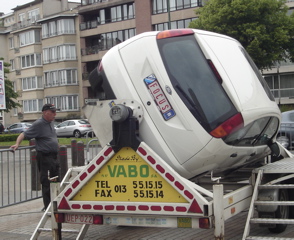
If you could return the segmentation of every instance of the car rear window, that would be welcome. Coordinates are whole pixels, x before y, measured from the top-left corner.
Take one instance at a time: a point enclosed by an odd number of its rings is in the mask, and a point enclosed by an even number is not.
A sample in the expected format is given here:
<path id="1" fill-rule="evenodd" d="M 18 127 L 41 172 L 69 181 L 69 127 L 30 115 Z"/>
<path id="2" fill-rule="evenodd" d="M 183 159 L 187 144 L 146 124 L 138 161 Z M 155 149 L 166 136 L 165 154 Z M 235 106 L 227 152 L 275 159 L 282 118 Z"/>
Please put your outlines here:
<path id="1" fill-rule="evenodd" d="M 79 120 L 78 122 L 81 124 L 91 124 L 86 120 Z"/>
<path id="2" fill-rule="evenodd" d="M 166 38 L 157 40 L 160 53 L 168 75 L 174 88 L 182 100 L 193 115 L 204 128 L 208 131 L 210 131 L 237 113 L 236 109 L 227 95 L 222 86 L 210 67 L 195 38 L 193 35 Z"/>

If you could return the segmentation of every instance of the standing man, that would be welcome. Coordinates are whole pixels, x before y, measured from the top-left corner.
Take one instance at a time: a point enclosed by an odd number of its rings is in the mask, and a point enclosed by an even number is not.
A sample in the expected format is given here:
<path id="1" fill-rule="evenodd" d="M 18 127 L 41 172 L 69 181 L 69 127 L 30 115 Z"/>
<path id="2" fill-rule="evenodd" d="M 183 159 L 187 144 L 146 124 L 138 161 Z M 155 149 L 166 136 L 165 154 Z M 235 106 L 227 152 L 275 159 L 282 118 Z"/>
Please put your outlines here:
<path id="1" fill-rule="evenodd" d="M 29 129 L 19 135 L 16 141 L 16 144 L 10 147 L 14 150 L 17 149 L 24 138 L 29 139 L 35 138 L 36 149 L 37 153 L 37 159 L 38 167 L 40 174 L 40 179 L 42 186 L 42 192 L 44 207 L 42 210 L 46 210 L 51 201 L 50 196 L 50 182 L 48 178 L 48 170 L 50 173 L 50 178 L 52 177 L 59 176 L 59 163 L 57 158 L 58 150 L 58 141 L 53 121 L 54 121 L 56 114 L 56 107 L 52 104 L 45 104 L 42 109 L 42 117 L 35 121 Z"/>

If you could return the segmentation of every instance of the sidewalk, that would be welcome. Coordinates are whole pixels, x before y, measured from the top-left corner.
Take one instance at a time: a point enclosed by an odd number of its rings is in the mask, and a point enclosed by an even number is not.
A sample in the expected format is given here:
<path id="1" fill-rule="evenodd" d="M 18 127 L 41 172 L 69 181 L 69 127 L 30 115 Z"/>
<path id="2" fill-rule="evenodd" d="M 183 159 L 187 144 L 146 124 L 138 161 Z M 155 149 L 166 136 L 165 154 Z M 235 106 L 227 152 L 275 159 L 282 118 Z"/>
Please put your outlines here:
<path id="1" fill-rule="evenodd" d="M 177 240 L 214 240 L 214 229 L 200 229 L 178 228 L 133 227 L 115 226 L 110 226 L 106 225 L 98 226 L 91 225 L 86 235 L 85 240 L 95 239 L 104 240 Z M 9 240 L 13 239 L 20 240 L 29 240 L 43 214 L 44 213 L 40 211 L 43 205 L 41 197 L 40 199 L 34 200 L 24 203 L 15 205 L 0 209 L 0 240 Z M 243 235 L 247 212 L 243 212 L 225 222 L 225 240 L 241 240 Z M 289 238 L 294 238 L 294 225 L 289 225 L 284 233 L 272 235 L 266 228 L 260 228 L 256 225 L 253 225 L 251 233 L 255 235 L 270 236 Z M 62 240 L 71 240 L 76 238 L 77 234 L 75 233 L 62 233 Z M 51 240 L 52 238 L 51 232 L 42 232 L 38 239 L 43 240 Z M 63 229 L 75 229 L 77 230 L 82 226 L 77 224 L 63 224 Z M 50 220 L 48 220 L 45 227 L 50 228 Z"/>

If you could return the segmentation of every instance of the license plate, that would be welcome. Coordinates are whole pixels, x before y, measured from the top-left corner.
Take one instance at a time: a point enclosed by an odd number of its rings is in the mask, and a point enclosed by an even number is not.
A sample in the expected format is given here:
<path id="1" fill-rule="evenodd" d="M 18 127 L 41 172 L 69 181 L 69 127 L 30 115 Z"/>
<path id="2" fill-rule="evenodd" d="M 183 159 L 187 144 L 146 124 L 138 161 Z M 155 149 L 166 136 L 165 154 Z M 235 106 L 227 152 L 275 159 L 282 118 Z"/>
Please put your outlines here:
<path id="1" fill-rule="evenodd" d="M 83 214 L 65 214 L 65 222 L 68 223 L 85 224 L 93 224 L 93 215 Z"/>
<path id="2" fill-rule="evenodd" d="M 179 228 L 192 228 L 192 219 L 189 217 L 179 217 L 178 219 L 177 217 L 178 227 Z"/>
<path id="3" fill-rule="evenodd" d="M 148 84 L 145 82 L 158 107 L 165 120 L 168 120 L 174 116 L 175 116 L 175 113 L 166 97 L 159 84 L 157 80 L 155 80 Z"/>

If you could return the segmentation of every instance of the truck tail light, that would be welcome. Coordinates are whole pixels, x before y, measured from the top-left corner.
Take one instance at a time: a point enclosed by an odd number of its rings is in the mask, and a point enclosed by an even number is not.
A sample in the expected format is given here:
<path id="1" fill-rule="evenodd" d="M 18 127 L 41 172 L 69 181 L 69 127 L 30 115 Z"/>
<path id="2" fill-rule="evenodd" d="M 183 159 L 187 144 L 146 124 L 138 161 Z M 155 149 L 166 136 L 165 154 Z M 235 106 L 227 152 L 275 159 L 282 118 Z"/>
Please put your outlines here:
<path id="1" fill-rule="evenodd" d="M 194 31 L 191 29 L 176 29 L 172 30 L 167 30 L 159 32 L 156 37 L 157 40 L 167 38 L 175 37 L 179 36 L 190 35 L 194 34 Z"/>
<path id="2" fill-rule="evenodd" d="M 93 224 L 101 224 L 99 225 L 103 224 L 103 216 L 101 215 L 94 215 L 93 218 Z"/>
<path id="3" fill-rule="evenodd" d="M 219 126 L 210 132 L 211 135 L 216 138 L 222 138 L 238 130 L 244 126 L 244 122 L 241 113 L 237 113 L 237 114 L 230 118 Z"/>
<path id="4" fill-rule="evenodd" d="M 55 213 L 54 216 L 57 223 L 64 223 L 65 221 L 65 214 L 63 213 Z"/>
<path id="5" fill-rule="evenodd" d="M 206 229 L 212 228 L 210 226 L 210 223 L 209 218 L 200 218 L 199 221 L 199 228 Z"/>

